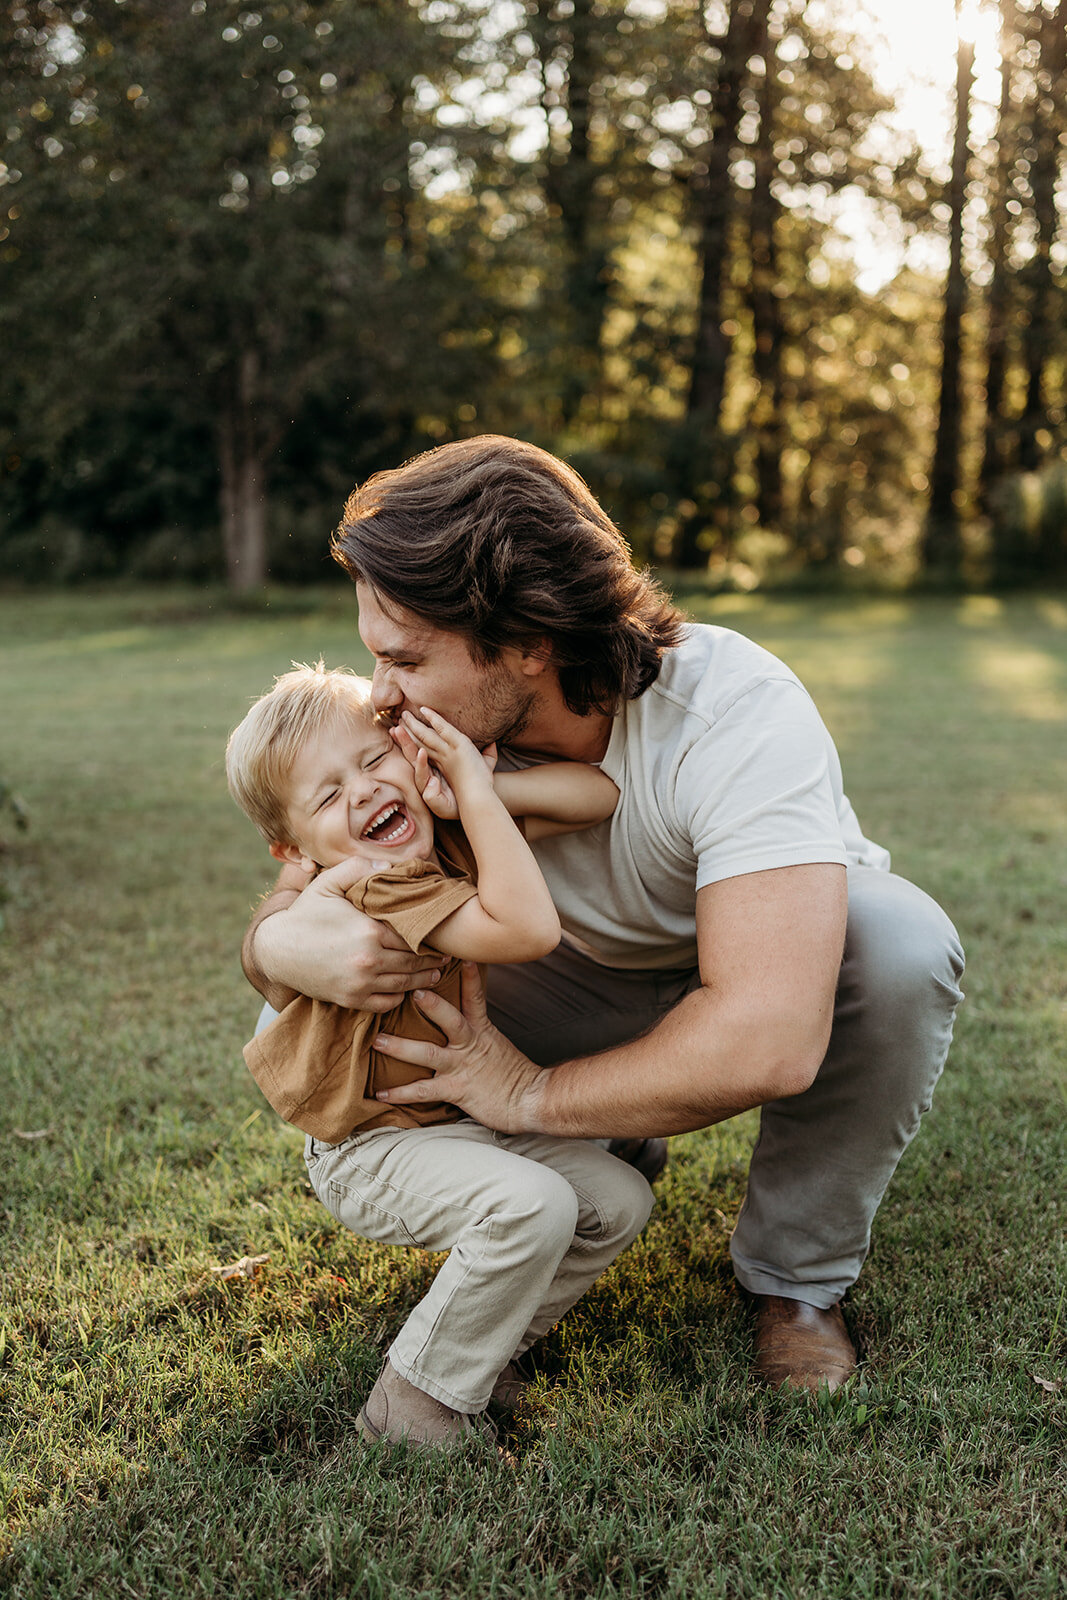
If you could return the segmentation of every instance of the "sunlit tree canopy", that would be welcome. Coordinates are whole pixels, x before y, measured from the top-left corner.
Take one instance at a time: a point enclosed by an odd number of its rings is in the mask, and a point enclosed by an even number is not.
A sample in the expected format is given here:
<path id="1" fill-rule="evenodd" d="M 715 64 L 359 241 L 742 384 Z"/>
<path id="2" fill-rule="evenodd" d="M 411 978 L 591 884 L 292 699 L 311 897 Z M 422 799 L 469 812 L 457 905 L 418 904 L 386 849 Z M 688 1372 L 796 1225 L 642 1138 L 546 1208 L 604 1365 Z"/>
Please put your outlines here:
<path id="1" fill-rule="evenodd" d="M 995 576 L 1004 583 L 1062 571 L 1067 563 L 1063 184 L 1066 68 L 1063 0 L 812 0 L 427 0 L 279 0 L 255 10 L 229 0 L 26 0 L 4 4 L 0 64 L 0 570 L 16 578 L 227 573 L 235 587 L 323 576 L 328 529 L 354 479 L 451 436 L 493 430 L 523 435 L 569 456 L 608 501 L 640 555 L 743 585 L 801 570 L 886 578 Z"/>

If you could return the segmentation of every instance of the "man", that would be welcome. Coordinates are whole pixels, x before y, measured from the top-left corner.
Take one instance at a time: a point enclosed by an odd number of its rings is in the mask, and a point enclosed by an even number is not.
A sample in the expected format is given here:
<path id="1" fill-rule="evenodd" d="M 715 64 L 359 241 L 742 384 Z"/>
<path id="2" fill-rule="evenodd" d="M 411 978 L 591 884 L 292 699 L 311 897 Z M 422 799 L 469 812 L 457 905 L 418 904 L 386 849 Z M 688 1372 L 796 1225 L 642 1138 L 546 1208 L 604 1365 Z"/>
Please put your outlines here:
<path id="1" fill-rule="evenodd" d="M 492 436 L 447 445 L 372 479 L 349 499 L 333 552 L 356 582 L 361 636 L 375 659 L 374 704 L 389 719 L 430 705 L 482 746 L 496 740 L 512 762 L 559 758 L 599 762 L 621 791 L 612 822 L 535 846 L 565 930 L 564 944 L 544 961 L 490 973 L 487 1011 L 472 979 L 461 1014 L 432 994 L 433 970 L 348 906 L 344 865 L 307 882 L 288 868 L 249 929 L 244 954 L 248 976 L 273 1005 L 294 990 L 347 1005 L 385 1009 L 402 989 L 427 989 L 422 1005 L 449 1040 L 442 1047 L 389 1039 L 393 1054 L 436 1071 L 435 1079 L 390 1092 L 395 1103 L 442 1097 L 498 1130 L 623 1140 L 648 1160 L 647 1139 L 711 1125 L 760 1104 L 761 1130 L 731 1248 L 736 1275 L 757 1306 L 757 1369 L 771 1384 L 835 1389 L 856 1366 L 839 1300 L 861 1270 L 878 1202 L 930 1099 L 948 1049 L 964 960 L 956 935 L 940 908 L 890 870 L 887 853 L 864 838 L 843 789 L 835 748 L 803 686 L 779 661 L 730 630 L 688 625 L 647 576 L 633 572 L 624 540 L 575 472 L 536 447 Z"/>

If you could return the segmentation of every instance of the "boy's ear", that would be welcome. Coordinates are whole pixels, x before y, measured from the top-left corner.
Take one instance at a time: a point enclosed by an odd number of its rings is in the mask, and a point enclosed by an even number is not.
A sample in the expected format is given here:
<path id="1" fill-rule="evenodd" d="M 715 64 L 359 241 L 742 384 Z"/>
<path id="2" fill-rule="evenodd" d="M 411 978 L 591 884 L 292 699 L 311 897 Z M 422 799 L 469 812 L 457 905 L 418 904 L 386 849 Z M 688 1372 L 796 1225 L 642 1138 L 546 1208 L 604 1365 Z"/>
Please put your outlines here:
<path id="1" fill-rule="evenodd" d="M 305 872 L 314 873 L 316 865 L 306 853 L 302 852 L 297 845 L 273 841 L 269 845 L 269 852 L 273 858 L 280 862 L 300 866 Z"/>

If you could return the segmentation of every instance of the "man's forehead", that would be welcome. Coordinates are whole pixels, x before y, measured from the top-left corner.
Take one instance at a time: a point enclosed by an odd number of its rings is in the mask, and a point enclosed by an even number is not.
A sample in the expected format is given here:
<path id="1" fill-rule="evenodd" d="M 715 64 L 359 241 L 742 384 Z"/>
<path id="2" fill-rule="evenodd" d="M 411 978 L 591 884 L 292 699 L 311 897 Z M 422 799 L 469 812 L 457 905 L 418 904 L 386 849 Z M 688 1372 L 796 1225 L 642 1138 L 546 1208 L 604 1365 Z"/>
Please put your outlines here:
<path id="1" fill-rule="evenodd" d="M 463 644 L 462 637 L 439 627 L 362 583 L 356 584 L 359 613 L 358 625 L 361 636 L 373 653 L 389 655 L 416 650 L 421 652 L 453 640 Z"/>

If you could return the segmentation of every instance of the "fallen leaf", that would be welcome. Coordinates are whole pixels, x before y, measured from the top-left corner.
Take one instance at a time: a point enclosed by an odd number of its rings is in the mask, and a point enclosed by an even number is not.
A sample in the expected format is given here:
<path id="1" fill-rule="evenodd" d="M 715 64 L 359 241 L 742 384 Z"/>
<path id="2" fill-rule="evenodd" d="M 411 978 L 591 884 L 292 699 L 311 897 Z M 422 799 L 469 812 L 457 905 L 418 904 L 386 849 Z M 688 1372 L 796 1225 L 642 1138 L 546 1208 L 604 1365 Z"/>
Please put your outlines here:
<path id="1" fill-rule="evenodd" d="M 251 1279 L 255 1278 L 260 1266 L 269 1259 L 269 1253 L 255 1256 L 245 1255 L 238 1260 L 224 1266 L 218 1266 L 211 1269 L 213 1273 L 225 1279 L 241 1276 Z"/>
<path id="2" fill-rule="evenodd" d="M 1050 1380 L 1036 1374 L 1032 1374 L 1033 1381 L 1048 1393 L 1055 1393 L 1059 1390 L 1061 1386 L 1059 1382 Z"/>
<path id="3" fill-rule="evenodd" d="M 52 1126 L 44 1129 L 29 1131 L 25 1131 L 17 1129 L 13 1130 L 15 1136 L 25 1140 L 39 1140 L 50 1136 L 53 1131 Z"/>

